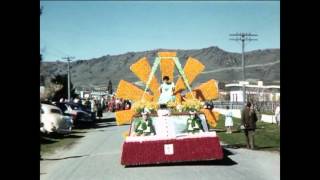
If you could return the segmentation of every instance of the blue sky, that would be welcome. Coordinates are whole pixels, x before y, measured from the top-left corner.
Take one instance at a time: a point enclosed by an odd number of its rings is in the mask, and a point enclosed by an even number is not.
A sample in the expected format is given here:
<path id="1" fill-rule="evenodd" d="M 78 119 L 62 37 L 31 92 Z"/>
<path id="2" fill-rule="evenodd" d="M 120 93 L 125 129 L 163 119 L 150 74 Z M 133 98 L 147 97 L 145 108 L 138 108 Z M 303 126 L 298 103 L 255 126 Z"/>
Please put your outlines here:
<path id="1" fill-rule="evenodd" d="M 160 48 L 185 49 L 199 49 L 211 46 L 217 46 L 227 51 L 234 52 L 241 52 L 241 47 L 240 43 L 229 40 L 229 34 L 236 32 L 250 32 L 258 34 L 258 41 L 251 42 L 246 46 L 246 50 L 262 49 L 269 48 L 280 48 L 280 1 L 228 2 L 194 2 L 190 1 L 182 2 L 172 2 L 160 1 L 152 2 L 144 1 L 129 2 L 121 1 L 117 2 L 97 1 L 91 2 L 87 1 L 41 1 L 44 11 L 40 18 L 40 51 L 43 55 L 45 61 L 50 61 L 61 60 L 61 57 L 68 55 L 77 57 L 75 59 L 84 59 L 97 58 L 108 54 L 115 55 L 129 52 L 151 50 Z"/>

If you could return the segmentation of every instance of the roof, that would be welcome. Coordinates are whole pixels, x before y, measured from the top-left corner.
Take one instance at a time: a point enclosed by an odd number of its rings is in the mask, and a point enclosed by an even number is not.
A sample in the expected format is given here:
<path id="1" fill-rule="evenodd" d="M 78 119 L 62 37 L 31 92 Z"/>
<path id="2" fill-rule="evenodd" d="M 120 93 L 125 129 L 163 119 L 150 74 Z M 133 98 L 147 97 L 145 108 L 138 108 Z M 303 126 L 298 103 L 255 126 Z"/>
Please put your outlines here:
<path id="1" fill-rule="evenodd" d="M 272 88 L 280 89 L 280 86 L 276 85 L 261 86 L 257 85 L 252 85 L 248 84 L 250 85 L 245 85 L 245 87 L 261 88 L 271 89 Z M 234 83 L 235 84 L 226 84 L 225 87 L 242 87 L 242 85 Z"/>

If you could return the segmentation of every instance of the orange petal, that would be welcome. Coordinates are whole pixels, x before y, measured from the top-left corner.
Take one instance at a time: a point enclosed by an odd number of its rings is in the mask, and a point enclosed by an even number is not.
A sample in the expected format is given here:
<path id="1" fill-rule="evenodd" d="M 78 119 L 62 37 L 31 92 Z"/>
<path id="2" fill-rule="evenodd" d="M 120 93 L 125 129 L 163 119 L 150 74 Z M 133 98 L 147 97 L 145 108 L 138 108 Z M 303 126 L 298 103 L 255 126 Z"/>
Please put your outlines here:
<path id="1" fill-rule="evenodd" d="M 134 101 L 136 101 L 141 100 L 141 99 L 143 95 L 144 91 L 139 88 L 131 83 L 124 80 L 121 80 L 119 83 L 116 93 L 116 97 L 120 98 L 127 99 Z M 153 96 L 147 93 L 146 92 L 144 96 L 145 100 L 150 101 L 152 100 Z"/>
<path id="2" fill-rule="evenodd" d="M 176 57 L 176 54 L 178 53 L 174 52 L 158 52 L 158 56 L 161 57 Z"/>
<path id="3" fill-rule="evenodd" d="M 194 58 L 190 57 L 189 57 L 184 68 L 184 71 L 188 80 L 189 84 L 191 84 L 200 73 L 204 70 L 205 66 L 198 60 Z M 182 91 L 182 90 L 186 89 L 186 87 L 183 81 L 182 77 L 180 77 L 177 81 L 176 86 L 175 88 L 176 92 Z"/>
<path id="4" fill-rule="evenodd" d="M 180 105 L 182 101 L 182 98 L 181 93 L 176 93 L 175 98 L 176 96 L 176 103 L 177 101 Z"/>
<path id="5" fill-rule="evenodd" d="M 217 126 L 217 122 L 219 118 L 219 115 L 221 114 L 214 112 L 210 111 L 212 110 L 206 109 L 201 109 L 201 113 L 202 111 L 205 115 L 207 121 L 210 126 L 214 128 Z"/>
<path id="6" fill-rule="evenodd" d="M 175 64 L 172 58 L 162 58 L 160 62 L 160 70 L 162 75 L 162 79 L 164 76 L 168 76 L 173 83 L 173 77 Z"/>
<path id="7" fill-rule="evenodd" d="M 218 86 L 216 81 L 212 79 L 206 82 L 201 84 L 192 91 L 194 94 L 195 98 L 200 99 L 202 101 L 210 100 L 214 100 L 218 98 L 219 97 L 218 90 Z M 191 96 L 191 94 L 189 91 L 186 95 L 187 98 Z"/>
<path id="8" fill-rule="evenodd" d="M 146 57 L 144 57 L 140 59 L 135 63 L 130 66 L 130 70 L 143 82 L 146 84 L 148 80 L 149 76 L 151 72 L 151 68 L 149 63 Z M 159 86 L 160 86 L 156 77 L 154 76 L 153 76 L 149 86 L 150 90 L 153 92 L 154 96 L 155 94 L 159 94 L 158 90 Z"/>
<path id="9" fill-rule="evenodd" d="M 116 111 L 115 113 L 116 121 L 117 125 L 130 124 L 133 117 L 135 113 L 134 110 L 131 109 L 129 110 Z"/>

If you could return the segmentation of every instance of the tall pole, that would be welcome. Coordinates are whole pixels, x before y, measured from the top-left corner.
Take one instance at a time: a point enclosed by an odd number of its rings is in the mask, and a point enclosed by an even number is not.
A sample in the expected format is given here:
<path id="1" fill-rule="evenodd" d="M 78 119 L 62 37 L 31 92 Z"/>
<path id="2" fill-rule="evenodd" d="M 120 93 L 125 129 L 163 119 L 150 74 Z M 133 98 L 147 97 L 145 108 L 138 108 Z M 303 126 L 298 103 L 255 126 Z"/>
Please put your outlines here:
<path id="1" fill-rule="evenodd" d="M 68 59 L 68 101 L 69 103 L 71 98 L 70 97 L 70 59 Z"/>
<path id="2" fill-rule="evenodd" d="M 65 57 L 62 59 L 67 59 L 68 65 L 68 102 L 72 101 L 71 100 L 70 85 L 70 63 L 71 59 L 75 58 L 73 57 Z"/>
<path id="3" fill-rule="evenodd" d="M 230 38 L 230 40 L 239 41 L 241 41 L 242 45 L 242 78 L 243 82 L 242 86 L 243 92 L 243 104 L 245 107 L 246 101 L 246 90 L 244 81 L 246 80 L 245 73 L 245 43 L 246 41 L 250 41 L 257 40 L 257 39 L 250 38 L 253 36 L 258 36 L 257 34 L 245 33 L 234 33 L 236 34 L 231 34 L 228 36 L 234 36 L 237 38 Z"/>
<path id="4" fill-rule="evenodd" d="M 243 106 L 245 106 L 246 102 L 246 90 L 244 81 L 246 80 L 245 75 L 245 63 L 244 54 L 245 42 L 243 37 L 243 35 L 241 39 L 242 45 L 242 77 L 243 83 L 242 87 L 243 91 Z"/>

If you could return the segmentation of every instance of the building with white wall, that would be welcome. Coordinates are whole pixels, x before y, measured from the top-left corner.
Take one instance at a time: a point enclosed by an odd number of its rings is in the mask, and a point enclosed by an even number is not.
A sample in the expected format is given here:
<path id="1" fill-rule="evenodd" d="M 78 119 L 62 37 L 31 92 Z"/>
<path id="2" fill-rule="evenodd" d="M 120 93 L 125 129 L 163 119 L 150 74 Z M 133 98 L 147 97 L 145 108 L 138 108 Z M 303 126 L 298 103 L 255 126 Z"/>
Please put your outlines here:
<path id="1" fill-rule="evenodd" d="M 225 86 L 227 90 L 230 94 L 230 102 L 243 102 L 243 84 L 245 85 L 246 91 L 246 96 L 248 97 L 253 95 L 257 96 L 259 101 L 279 101 L 280 99 L 280 86 L 278 85 L 269 85 L 265 86 L 263 85 L 263 81 L 258 81 L 258 83 L 256 84 L 249 84 L 249 82 L 245 82 L 241 81 L 238 83 L 226 84 Z"/>

